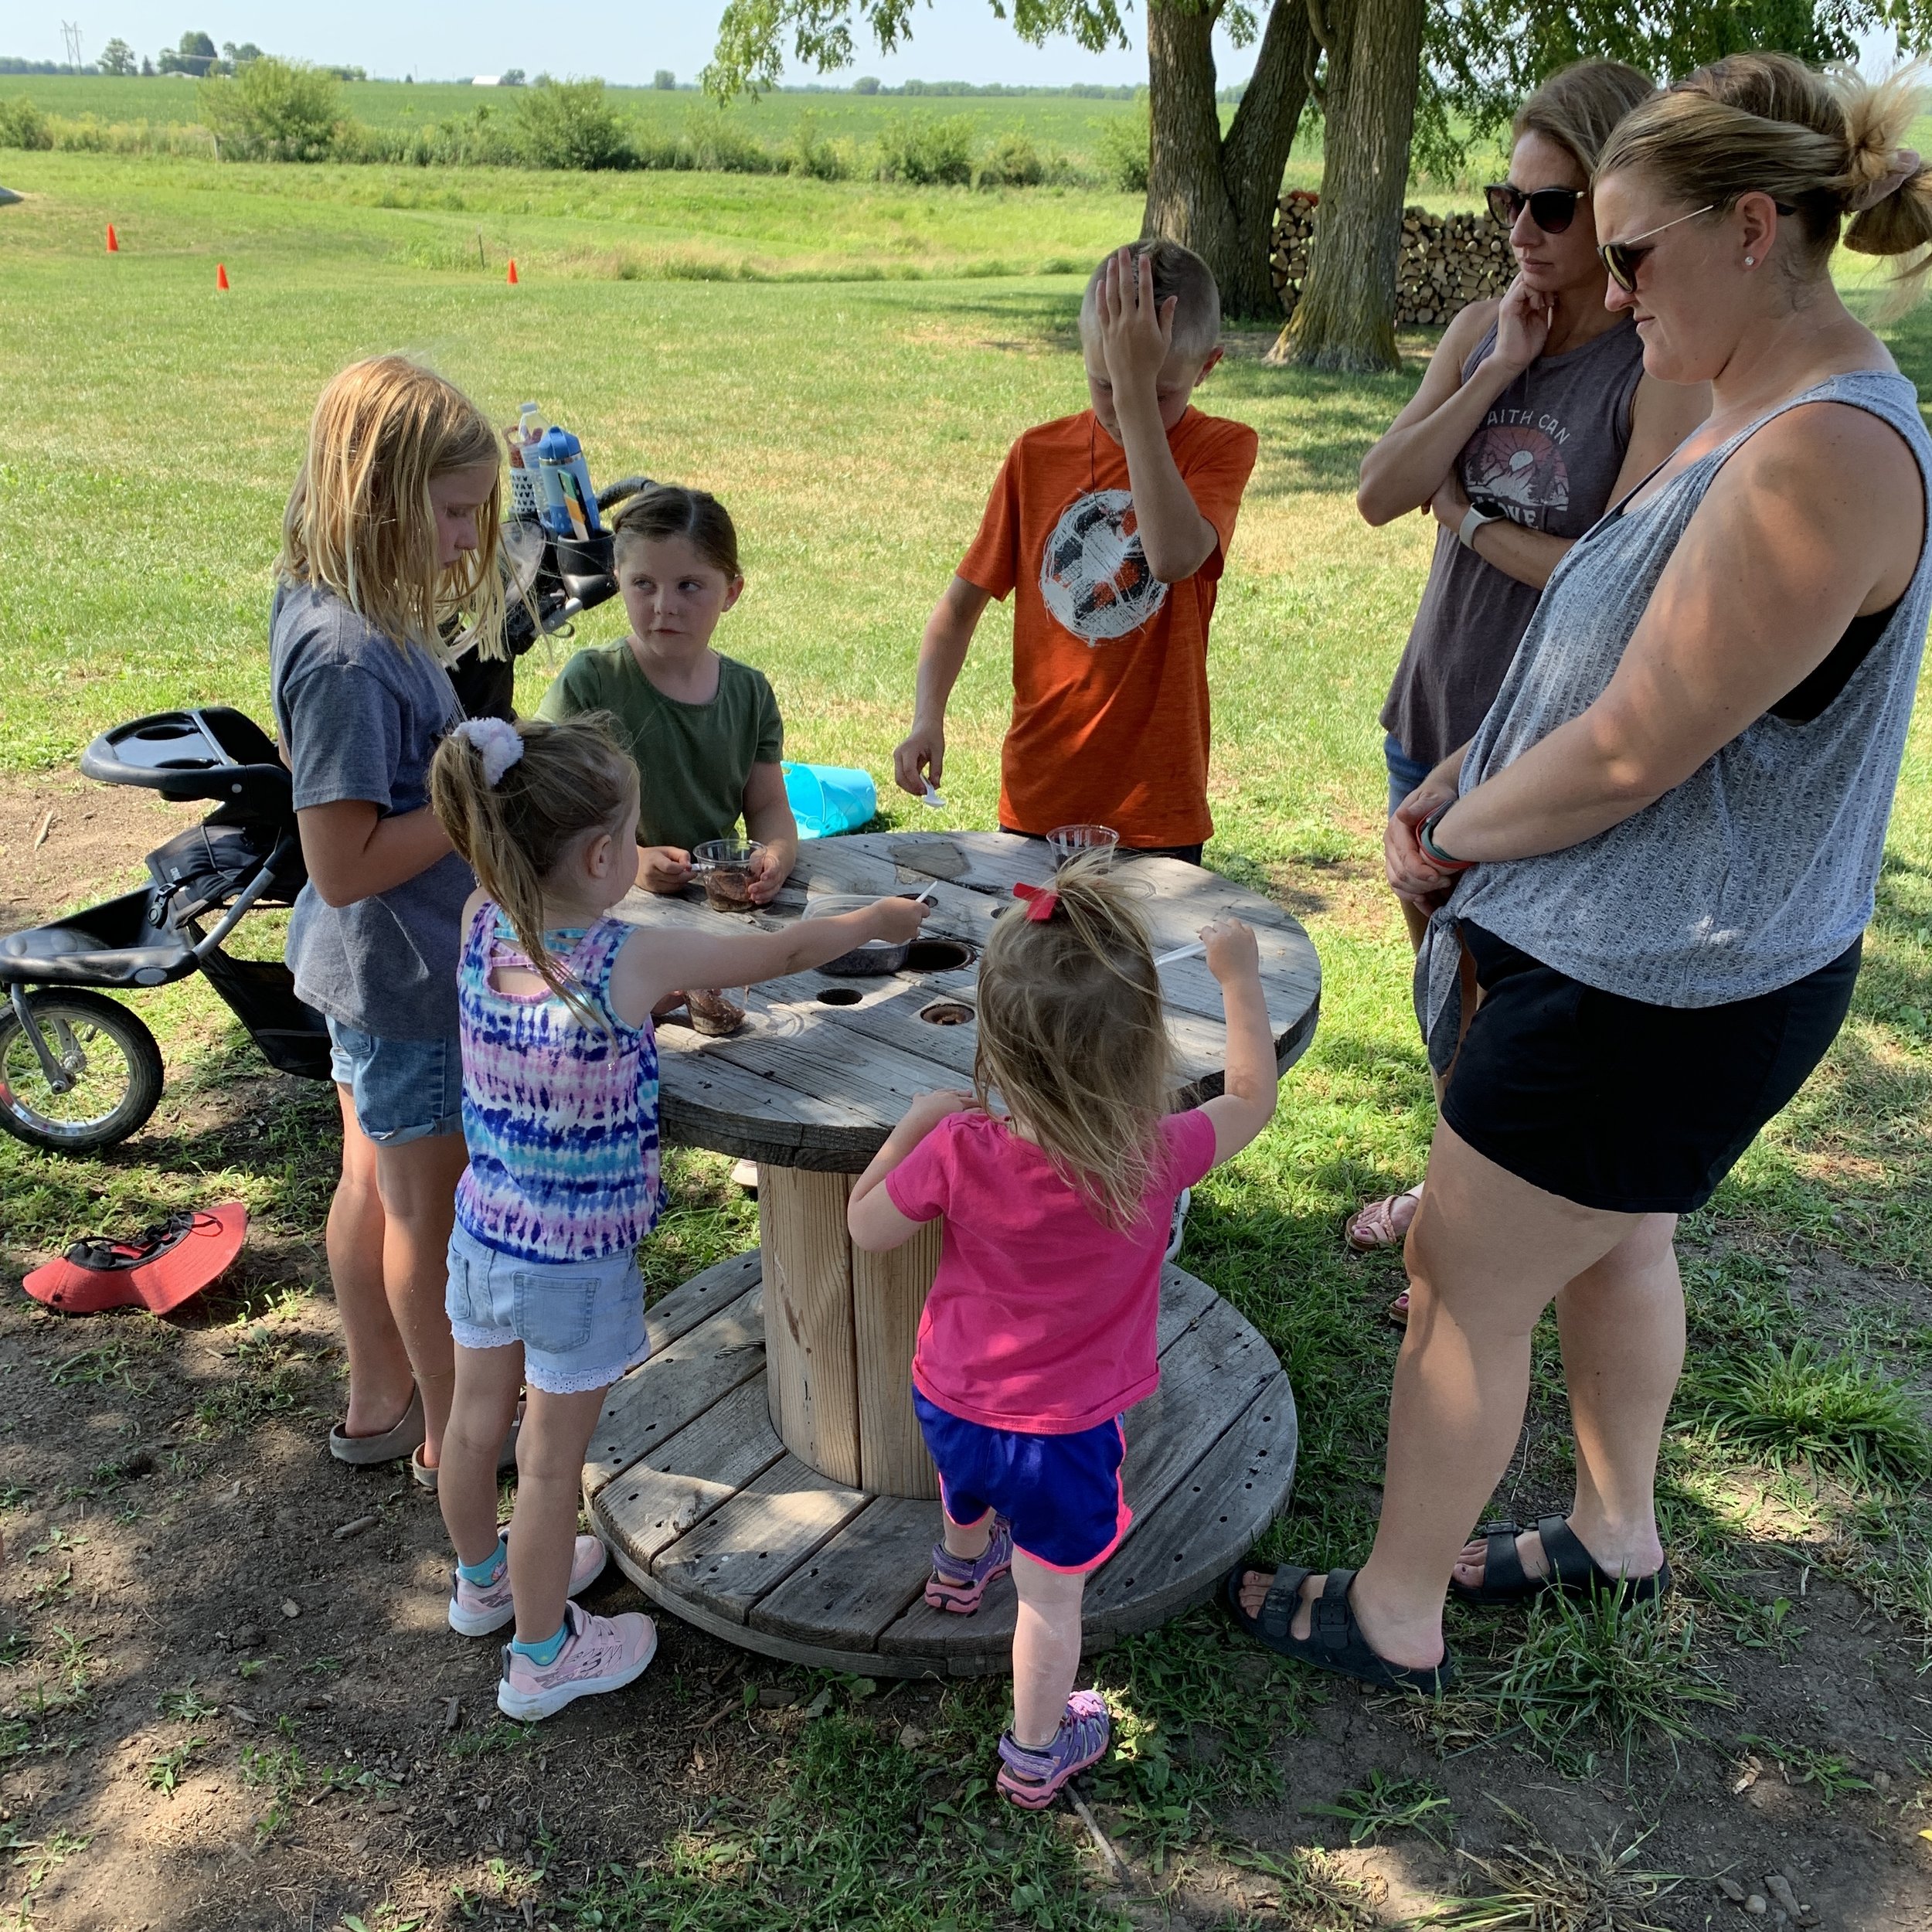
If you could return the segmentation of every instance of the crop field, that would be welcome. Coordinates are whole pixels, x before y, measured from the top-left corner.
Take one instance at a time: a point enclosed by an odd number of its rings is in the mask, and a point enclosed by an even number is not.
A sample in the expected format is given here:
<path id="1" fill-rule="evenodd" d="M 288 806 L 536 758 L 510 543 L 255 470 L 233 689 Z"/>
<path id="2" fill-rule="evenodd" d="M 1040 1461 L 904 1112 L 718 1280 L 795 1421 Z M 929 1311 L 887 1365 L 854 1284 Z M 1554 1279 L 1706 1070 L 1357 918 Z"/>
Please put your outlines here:
<path id="1" fill-rule="evenodd" d="M 848 140 L 862 148 L 891 124 L 942 120 L 964 121 L 976 145 L 1015 132 L 1079 167 L 1094 163 L 1107 127 L 1145 112 L 1132 100 L 1049 95 L 998 97 L 859 94 L 841 90 L 774 92 L 721 107 L 689 86 L 675 90 L 613 87 L 606 90 L 610 105 L 642 134 L 662 138 L 721 124 L 765 148 L 780 149 L 803 128 L 819 140 Z M 156 128 L 196 126 L 200 120 L 196 83 L 178 77 L 0 76 L 0 100 L 24 94 L 51 115 L 122 125 L 145 122 Z M 403 132 L 484 114 L 500 121 L 513 116 L 525 91 L 454 83 L 372 81 L 344 83 L 340 94 L 344 113 L 371 129 Z M 1303 145 L 1318 169 L 1319 131 L 1312 123 Z M 1235 109 L 1223 106 L 1224 123 Z"/>
<path id="2" fill-rule="evenodd" d="M 495 1661 L 438 1627 L 447 1560 L 431 1504 L 324 1466 L 319 1439 L 340 1400 L 338 1336 L 318 1240 L 335 1155 L 327 1097 L 266 1073 L 198 981 L 141 999 L 169 1059 L 169 1091 L 151 1127 L 107 1158 L 61 1163 L 0 1142 L 0 1272 L 192 1201 L 244 1199 L 256 1219 L 244 1278 L 191 1319 L 60 1324 L 0 1294 L 0 1905 L 37 1927 L 95 1927 L 137 1892 L 160 1928 L 702 1926 L 727 1932 L 1231 1923 L 1342 1932 L 1461 1910 L 1467 1927 L 1729 1924 L 1716 1877 L 1780 1870 L 1835 1929 L 1910 1932 L 1932 1921 L 1932 713 L 1919 709 L 1853 1015 L 1827 1063 L 1683 1235 L 1693 1355 L 1665 1453 L 1665 1540 L 1685 1587 L 1662 1614 L 1452 1618 L 1465 1685 L 1441 1706 L 1406 1711 L 1267 1665 L 1207 1609 L 1094 1661 L 1122 1745 L 1087 1787 L 1117 1866 L 1070 1814 L 1016 1819 L 987 1792 L 1000 1687 L 887 1686 L 785 1670 L 677 1628 L 640 1689 L 526 1733 L 488 1718 Z M 971 536 L 998 460 L 1020 429 L 1084 405 L 1073 319 L 1087 268 L 1139 226 L 1138 200 L 1097 190 L 918 189 L 778 177 L 281 166 L 1 151 L 0 250 L 0 893 L 11 925 L 119 890 L 174 818 L 64 776 L 93 732 L 146 710 L 216 700 L 266 715 L 266 618 L 282 505 L 319 386 L 352 357 L 399 348 L 429 359 L 507 422 L 526 397 L 577 432 L 600 478 L 641 470 L 713 488 L 739 522 L 749 585 L 716 641 L 773 679 L 794 757 L 869 768 L 895 823 L 920 809 L 886 787 L 923 619 Z M 1400 1264 L 1343 1250 L 1344 1215 L 1421 1174 L 1430 1119 L 1401 921 L 1379 882 L 1380 702 L 1427 571 L 1433 524 L 1364 527 L 1352 501 L 1359 455 L 1415 386 L 1428 340 L 1385 379 L 1321 377 L 1267 366 L 1267 332 L 1244 332 L 1199 400 L 1256 427 L 1262 443 L 1216 612 L 1213 866 L 1279 899 L 1309 927 L 1325 973 L 1320 1029 L 1266 1136 L 1199 1190 L 1183 1260 L 1262 1328 L 1294 1379 L 1304 1431 L 1294 1502 L 1267 1547 L 1302 1563 L 1360 1560 L 1374 1521 Z M 993 609 L 954 700 L 946 791 L 958 826 L 992 825 L 1011 626 Z M 685 1153 L 646 1271 L 660 1290 L 755 1238 L 726 1163 Z M 1065 145 L 1126 103 L 777 96 L 747 114 L 970 114 Z M 1547 1334 L 1522 1450 L 1495 1502 L 1524 1519 L 1567 1502 L 1566 1413 Z M 157 117 L 188 83 L 0 78 L 58 113 Z M 352 111 L 447 113 L 503 96 L 376 84 L 348 90 Z M 1887 325 L 1901 365 L 1932 393 L 1932 313 Z M 567 645 L 524 661 L 519 702 L 531 707 Z M 695 97 L 635 90 L 625 112 L 696 113 Z M 614 605 L 584 619 L 577 642 L 618 635 Z"/>

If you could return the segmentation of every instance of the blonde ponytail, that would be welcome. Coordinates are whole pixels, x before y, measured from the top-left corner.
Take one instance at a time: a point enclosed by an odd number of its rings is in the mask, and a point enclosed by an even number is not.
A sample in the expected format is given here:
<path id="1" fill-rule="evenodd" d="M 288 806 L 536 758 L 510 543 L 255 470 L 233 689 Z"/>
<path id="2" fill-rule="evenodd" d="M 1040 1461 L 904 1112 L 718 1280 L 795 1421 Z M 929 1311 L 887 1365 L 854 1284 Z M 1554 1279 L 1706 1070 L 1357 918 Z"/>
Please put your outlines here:
<path id="1" fill-rule="evenodd" d="M 1084 859 L 1059 872 L 1052 917 L 1032 920 L 1017 903 L 999 920 L 983 954 L 978 980 L 978 1036 L 974 1090 L 982 1107 L 996 1087 L 1010 1113 L 1104 1224 L 1124 1231 L 1135 1225 L 1157 1174 L 1161 1151 L 1160 1121 L 1169 1107 L 1173 1060 L 1146 924 L 1131 886 Z"/>
<path id="2" fill-rule="evenodd" d="M 557 723 L 526 719 L 510 727 L 522 741 L 522 754 L 490 783 L 482 747 L 459 731 L 439 744 L 430 770 L 430 803 L 458 853 L 470 864 L 486 895 L 505 913 L 532 968 L 586 1025 L 608 1032 L 608 1024 L 548 950 L 544 927 L 545 884 L 573 838 L 612 825 L 637 794 L 634 771 L 613 736 L 607 714 L 589 712 Z"/>

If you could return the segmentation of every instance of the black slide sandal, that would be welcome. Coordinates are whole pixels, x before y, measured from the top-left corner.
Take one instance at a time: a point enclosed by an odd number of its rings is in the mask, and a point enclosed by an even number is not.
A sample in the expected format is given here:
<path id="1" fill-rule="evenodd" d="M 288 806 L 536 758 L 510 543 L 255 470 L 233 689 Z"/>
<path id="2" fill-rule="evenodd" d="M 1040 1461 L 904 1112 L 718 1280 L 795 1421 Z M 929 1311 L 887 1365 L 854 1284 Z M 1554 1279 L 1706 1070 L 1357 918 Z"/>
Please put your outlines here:
<path id="1" fill-rule="evenodd" d="M 1277 1567 L 1259 1615 L 1250 1617 L 1240 1602 L 1242 1580 L 1250 1572 L 1265 1571 L 1267 1566 L 1244 1560 L 1229 1572 L 1223 1585 L 1223 1600 L 1238 1628 L 1275 1653 L 1359 1681 L 1374 1688 L 1412 1690 L 1424 1696 L 1435 1696 L 1454 1682 L 1456 1667 L 1446 1650 L 1441 1664 L 1424 1669 L 1393 1665 L 1368 1645 L 1348 1601 L 1356 1572 L 1348 1569 L 1331 1570 L 1321 1596 L 1312 1605 L 1310 1636 L 1301 1640 L 1291 1634 L 1301 1590 L 1311 1571 L 1287 1566 Z"/>
<path id="2" fill-rule="evenodd" d="M 1553 1589 L 1572 1597 L 1587 1597 L 1600 1593 L 1614 1594 L 1622 1605 L 1653 1602 L 1670 1590 L 1672 1580 L 1667 1558 L 1651 1575 L 1633 1578 L 1613 1577 L 1599 1566 L 1561 1515 L 1540 1518 L 1532 1527 L 1542 1539 L 1549 1569 L 1543 1577 L 1532 1577 L 1523 1569 L 1515 1543 L 1524 1529 L 1511 1519 L 1485 1524 L 1479 1532 L 1486 1543 L 1483 1583 L 1472 1588 L 1451 1577 L 1449 1594 L 1464 1604 L 1488 1607 L 1525 1603 Z"/>

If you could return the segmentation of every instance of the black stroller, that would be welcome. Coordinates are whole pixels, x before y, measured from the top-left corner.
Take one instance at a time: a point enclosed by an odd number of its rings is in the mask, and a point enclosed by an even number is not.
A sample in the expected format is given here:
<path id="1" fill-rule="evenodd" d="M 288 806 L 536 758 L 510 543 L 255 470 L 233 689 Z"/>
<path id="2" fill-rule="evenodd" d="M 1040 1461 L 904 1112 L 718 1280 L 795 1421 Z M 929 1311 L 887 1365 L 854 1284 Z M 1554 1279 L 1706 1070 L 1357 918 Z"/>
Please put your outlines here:
<path id="1" fill-rule="evenodd" d="M 162 1057 L 151 1031 L 128 1006 L 98 988 L 128 993 L 204 973 L 274 1069 L 305 1078 L 328 1078 L 329 1046 L 322 1017 L 298 998 L 284 964 L 234 958 L 223 944 L 252 910 L 291 905 L 306 879 L 287 771 L 268 734 L 239 710 L 216 706 L 149 715 L 99 735 L 81 756 L 82 773 L 103 783 L 145 786 L 172 800 L 218 800 L 209 817 L 148 855 L 148 885 L 51 923 L 0 937 L 0 1128 L 39 1149 L 79 1155 L 117 1144 L 139 1130 L 158 1105 L 165 1079 Z M 512 592 L 505 635 L 513 658 L 617 593 L 610 536 L 563 539 L 525 521 L 506 526 L 505 554 Z M 466 715 L 509 716 L 515 665 L 470 650 L 456 658 L 450 674 Z M 647 485 L 648 478 L 629 478 L 599 493 L 599 507 L 607 509 Z"/>

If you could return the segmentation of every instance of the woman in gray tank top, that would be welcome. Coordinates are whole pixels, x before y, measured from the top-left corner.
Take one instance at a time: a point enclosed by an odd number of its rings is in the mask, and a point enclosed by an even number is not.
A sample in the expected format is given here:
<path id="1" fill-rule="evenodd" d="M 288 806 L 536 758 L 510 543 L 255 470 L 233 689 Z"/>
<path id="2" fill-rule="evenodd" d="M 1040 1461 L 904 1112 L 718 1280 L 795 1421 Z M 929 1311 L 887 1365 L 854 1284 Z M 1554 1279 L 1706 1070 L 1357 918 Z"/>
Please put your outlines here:
<path id="1" fill-rule="evenodd" d="M 1932 171 L 1898 143 L 1919 104 L 1912 84 L 1818 77 L 1784 56 L 1746 54 L 1716 63 L 1631 116 L 1607 144 L 1593 191 L 1615 306 L 1634 315 L 1649 369 L 1668 379 L 1713 381 L 1712 418 L 1559 564 L 1495 702 L 1461 761 L 1447 759 L 1389 827 L 1391 883 L 1412 897 L 1454 889 L 1432 922 L 1418 980 L 1435 1063 L 1454 1056 L 1407 1255 L 1414 1306 L 1394 1382 L 1383 1503 L 1373 1553 L 1360 1573 L 1236 1570 L 1228 1591 L 1236 1618 L 1274 1648 L 1372 1682 L 1432 1688 L 1449 1669 L 1440 1624 L 1444 1587 L 1479 1604 L 1603 1587 L 1641 1599 L 1668 1587 L 1653 1505 L 1657 1454 L 1685 1341 L 1673 1233 L 1825 1053 L 1846 1010 L 1875 887 L 1932 604 L 1932 452 L 1912 386 L 1837 296 L 1828 267 L 1839 234 L 1862 253 L 1906 255 L 1932 241 Z M 1532 1327 L 1554 1300 L 1575 1425 L 1577 1484 L 1570 1512 L 1464 1541 L 1514 1451 L 1527 1395 Z M 1458 932 L 1475 954 L 1485 996 L 1458 1049 Z"/>
<path id="2" fill-rule="evenodd" d="M 1358 504 L 1366 520 L 1377 527 L 1419 507 L 1438 521 L 1435 553 L 1415 622 L 1382 714 L 1392 812 L 1447 753 L 1468 742 L 1495 696 L 1553 569 L 1614 499 L 1655 468 L 1708 412 L 1706 386 L 1675 386 L 1643 372 L 1643 345 L 1628 316 L 1608 311 L 1587 183 L 1601 146 L 1623 116 L 1656 92 L 1649 77 L 1621 63 L 1590 60 L 1553 75 L 1517 111 L 1508 180 L 1487 190 L 1492 214 L 1508 224 L 1519 272 L 1504 300 L 1470 304 L 1449 324 L 1417 392 L 1362 461 Z M 1408 1231 L 1420 1187 L 1365 1206 L 1348 1224 L 1349 1244 L 1363 1249 L 1399 1243 Z M 1427 911 L 1405 901 L 1412 940 L 1420 944 Z"/>

